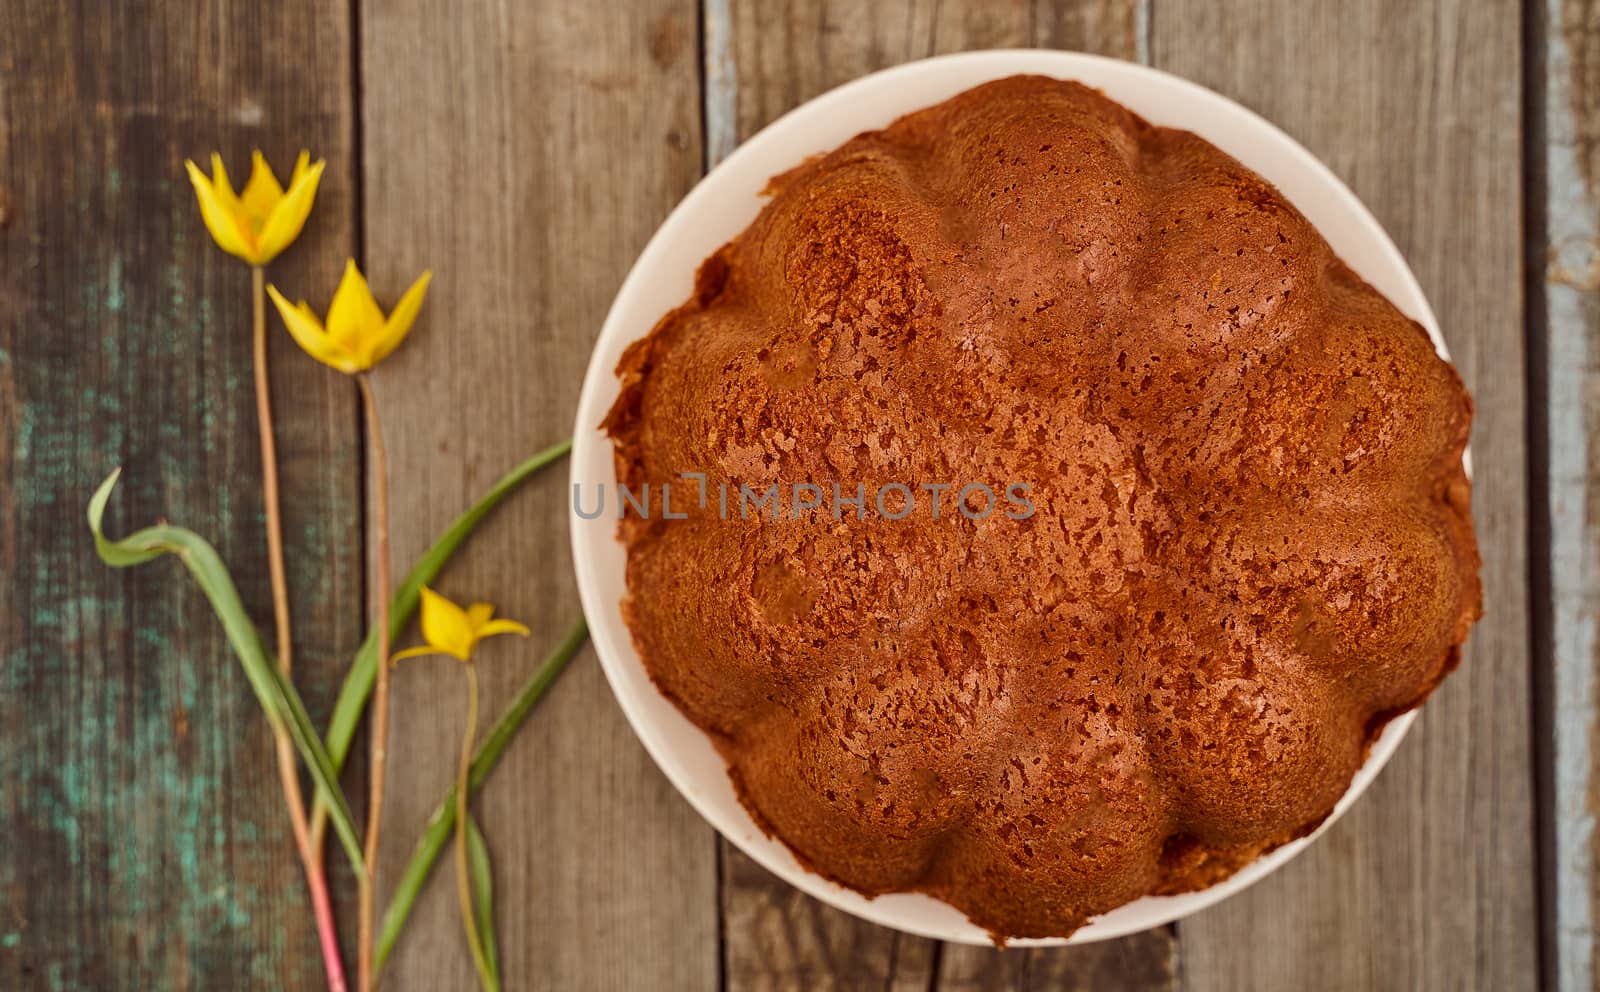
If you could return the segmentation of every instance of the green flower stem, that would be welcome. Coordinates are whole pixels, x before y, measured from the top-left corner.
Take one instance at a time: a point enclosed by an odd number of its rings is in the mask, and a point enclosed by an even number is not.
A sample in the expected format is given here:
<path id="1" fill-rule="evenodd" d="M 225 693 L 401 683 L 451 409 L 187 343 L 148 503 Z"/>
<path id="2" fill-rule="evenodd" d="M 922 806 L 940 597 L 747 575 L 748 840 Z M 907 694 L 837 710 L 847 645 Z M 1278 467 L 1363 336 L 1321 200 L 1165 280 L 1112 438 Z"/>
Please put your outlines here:
<path id="1" fill-rule="evenodd" d="M 391 598 L 389 632 L 391 642 L 399 638 L 417 611 L 422 585 L 431 583 L 460 545 L 492 510 L 529 478 L 567 454 L 571 448 L 570 438 L 534 454 L 502 477 L 476 504 L 458 517 L 418 560 Z M 376 681 L 380 631 L 374 626 L 359 649 L 339 693 L 326 736 L 327 750 L 336 771 L 342 767 Z M 311 818 L 312 848 L 320 848 L 328 814 L 319 798 L 314 800 Z"/>
<path id="2" fill-rule="evenodd" d="M 589 632 L 586 623 L 581 617 L 570 629 L 563 641 L 552 650 L 490 729 L 478 746 L 468 773 L 468 793 L 479 788 L 520 726 L 548 688 L 585 643 Z M 455 821 L 457 789 L 453 785 L 432 813 L 399 881 L 383 916 L 375 950 L 375 971 L 380 973 L 435 862 L 450 838 Z"/>

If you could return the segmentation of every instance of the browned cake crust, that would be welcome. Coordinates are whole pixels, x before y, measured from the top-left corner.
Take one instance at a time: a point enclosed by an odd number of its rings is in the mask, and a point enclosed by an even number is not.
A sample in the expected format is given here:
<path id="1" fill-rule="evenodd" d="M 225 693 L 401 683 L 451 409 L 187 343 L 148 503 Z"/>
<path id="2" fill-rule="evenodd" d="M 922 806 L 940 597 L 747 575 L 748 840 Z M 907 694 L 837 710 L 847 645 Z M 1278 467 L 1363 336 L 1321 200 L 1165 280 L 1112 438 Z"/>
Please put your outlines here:
<path id="1" fill-rule="evenodd" d="M 1453 666 L 1482 598 L 1462 458 L 1471 416 L 1470 396 L 1421 328 L 1353 274 L 1274 187 L 1193 133 L 1154 127 L 1081 84 L 1018 76 L 982 86 L 858 138 L 775 179 L 760 218 L 702 266 L 694 297 L 625 353 L 622 394 L 608 417 L 619 480 L 635 488 L 703 470 L 711 484 L 839 483 L 846 494 L 892 482 L 1028 482 L 1036 512 L 1028 520 L 916 512 L 901 521 L 813 513 L 800 520 L 719 519 L 715 498 L 684 521 L 627 521 L 629 622 L 651 678 L 719 746 L 750 814 L 817 872 L 867 894 L 916 889 L 950 902 L 997 937 L 1066 935 L 1095 915 L 1143 895 L 1205 887 L 1327 818 L 1386 719 L 1419 703 Z"/>

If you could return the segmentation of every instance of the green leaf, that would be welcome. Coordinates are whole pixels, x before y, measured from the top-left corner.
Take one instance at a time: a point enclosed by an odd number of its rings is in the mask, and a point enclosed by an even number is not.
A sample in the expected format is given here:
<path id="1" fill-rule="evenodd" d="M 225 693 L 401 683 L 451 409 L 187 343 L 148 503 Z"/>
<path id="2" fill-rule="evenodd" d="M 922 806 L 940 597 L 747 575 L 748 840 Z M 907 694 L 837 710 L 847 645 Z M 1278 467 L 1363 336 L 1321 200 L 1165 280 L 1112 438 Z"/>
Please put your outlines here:
<path id="1" fill-rule="evenodd" d="M 390 608 L 390 643 L 398 641 L 418 608 L 421 587 L 433 581 L 459 546 L 484 518 L 522 483 L 569 452 L 572 442 L 567 439 L 536 454 L 515 467 L 498 481 L 479 502 L 459 516 L 420 558 L 393 595 Z M 326 738 L 335 769 L 341 768 L 347 756 L 377 675 L 378 632 L 374 626 L 358 651 L 338 695 Z"/>
<path id="2" fill-rule="evenodd" d="M 298 694 L 273 663 L 258 630 L 249 619 L 226 567 L 213 547 L 191 530 L 164 524 L 146 528 L 115 542 L 105 537 L 102 527 L 105 508 L 120 474 L 119 468 L 104 481 L 90 501 L 87 516 L 98 554 L 110 566 L 127 567 L 144 563 L 164 554 L 175 554 L 191 573 L 210 602 L 273 730 L 286 729 L 311 773 L 318 799 L 325 805 L 358 877 L 364 874 L 361 848 L 346 799 L 338 784 L 333 762 L 311 723 Z"/>
<path id="3" fill-rule="evenodd" d="M 375 969 L 380 969 L 390 954 L 432 868 L 451 835 L 456 811 L 455 789 L 453 785 L 431 814 L 398 882 L 383 916 L 375 948 Z M 548 654 L 532 677 L 524 684 L 513 701 L 500 716 L 476 751 L 469 773 L 469 791 L 475 791 L 487 777 L 512 737 L 551 684 L 585 643 L 588 633 L 586 622 L 580 618 L 569 630 L 562 642 Z"/>
<path id="4" fill-rule="evenodd" d="M 487 965 L 486 985 L 491 992 L 498 992 L 501 984 L 493 909 L 492 868 L 485 840 L 474 817 L 467 817 L 467 843 L 470 883 L 473 895 L 475 921 L 481 944 L 478 952 Z"/>

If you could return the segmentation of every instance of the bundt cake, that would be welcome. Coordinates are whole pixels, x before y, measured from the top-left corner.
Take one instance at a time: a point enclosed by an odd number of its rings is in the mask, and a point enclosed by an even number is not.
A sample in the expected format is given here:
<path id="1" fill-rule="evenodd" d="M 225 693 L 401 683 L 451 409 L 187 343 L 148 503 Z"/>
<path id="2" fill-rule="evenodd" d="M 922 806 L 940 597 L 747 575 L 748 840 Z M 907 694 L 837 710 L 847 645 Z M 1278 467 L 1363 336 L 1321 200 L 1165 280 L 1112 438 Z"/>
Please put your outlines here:
<path id="1" fill-rule="evenodd" d="M 919 890 L 951 903 L 997 938 L 1068 935 L 1092 916 L 1142 896 L 1206 887 L 1327 818 L 1386 720 L 1420 703 L 1453 666 L 1482 600 L 1463 460 L 1471 398 L 1420 327 L 1354 274 L 1273 186 L 1193 133 L 1153 126 L 1086 86 L 1035 76 L 983 84 L 776 176 L 758 219 L 701 265 L 692 297 L 625 352 L 620 396 L 607 417 L 619 482 L 636 496 L 620 527 L 628 555 L 626 617 L 653 682 L 717 744 L 750 815 L 813 871 L 866 894 Z"/>

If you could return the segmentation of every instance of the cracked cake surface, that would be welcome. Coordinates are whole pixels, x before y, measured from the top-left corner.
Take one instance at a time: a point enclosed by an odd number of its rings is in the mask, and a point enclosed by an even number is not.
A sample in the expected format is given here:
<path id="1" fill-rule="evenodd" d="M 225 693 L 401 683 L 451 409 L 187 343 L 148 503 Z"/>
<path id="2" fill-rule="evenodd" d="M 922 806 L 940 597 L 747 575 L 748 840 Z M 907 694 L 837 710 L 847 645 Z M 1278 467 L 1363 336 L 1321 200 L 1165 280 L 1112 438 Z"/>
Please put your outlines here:
<path id="1" fill-rule="evenodd" d="M 976 87 L 775 176 L 758 219 L 701 265 L 693 296 L 625 352 L 620 396 L 607 418 L 621 485 L 671 484 L 675 520 L 630 512 L 620 524 L 628 555 L 626 617 L 651 679 L 719 748 L 745 808 L 814 871 L 865 894 L 919 890 L 951 903 L 997 938 L 1067 935 L 1095 915 L 1142 896 L 1206 887 L 1328 817 L 1387 719 L 1419 704 L 1453 666 L 1482 599 L 1463 457 L 1471 416 L 1470 396 L 1421 328 L 1354 274 L 1273 186 L 1193 133 L 1152 126 L 1097 92 L 1072 82 L 1022 75 Z M 833 486 L 867 503 L 798 517 L 718 512 L 717 487 Z M 977 514 L 930 514 L 920 483 L 1026 484 L 1032 515 Z M 902 520 L 880 515 L 871 494 L 897 482 L 915 494 Z M 712 499 L 694 502 L 682 472 L 704 472 Z"/>

